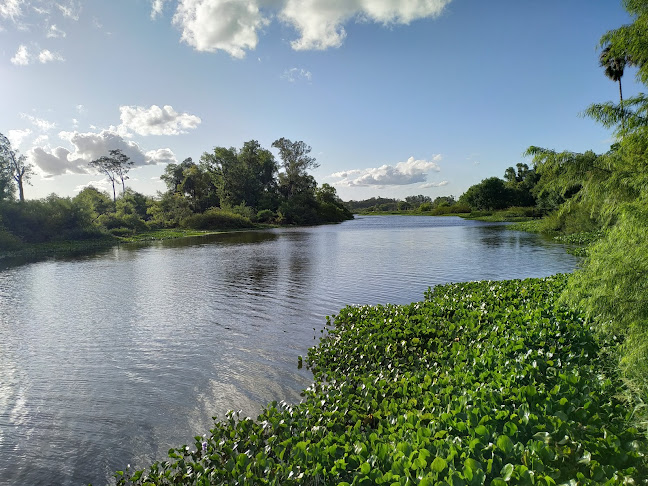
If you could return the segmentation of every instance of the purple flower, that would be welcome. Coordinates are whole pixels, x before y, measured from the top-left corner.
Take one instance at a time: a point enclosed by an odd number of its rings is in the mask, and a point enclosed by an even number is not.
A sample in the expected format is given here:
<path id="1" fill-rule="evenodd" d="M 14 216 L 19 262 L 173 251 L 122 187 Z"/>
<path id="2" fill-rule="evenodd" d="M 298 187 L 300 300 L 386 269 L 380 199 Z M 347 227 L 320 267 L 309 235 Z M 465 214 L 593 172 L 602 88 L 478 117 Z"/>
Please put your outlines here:
<path id="1" fill-rule="evenodd" d="M 203 442 L 202 443 L 202 452 L 205 453 L 207 452 L 207 442 L 205 441 Z"/>

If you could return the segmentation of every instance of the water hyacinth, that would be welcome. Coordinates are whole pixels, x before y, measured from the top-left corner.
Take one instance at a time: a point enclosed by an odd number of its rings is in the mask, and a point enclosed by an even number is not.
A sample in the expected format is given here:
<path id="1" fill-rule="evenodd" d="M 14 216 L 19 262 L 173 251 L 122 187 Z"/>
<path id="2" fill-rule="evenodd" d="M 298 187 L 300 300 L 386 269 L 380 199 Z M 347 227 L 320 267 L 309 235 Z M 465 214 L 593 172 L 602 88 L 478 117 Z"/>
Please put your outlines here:
<path id="1" fill-rule="evenodd" d="M 230 412 L 224 421 L 216 421 L 208 437 L 196 437 L 196 453 L 183 447 L 169 451 L 169 459 L 143 470 L 118 476 L 118 484 L 268 484 L 283 485 L 312 484 L 461 485 L 646 484 L 645 439 L 634 429 L 627 426 L 628 411 L 618 399 L 620 383 L 606 365 L 601 349 L 611 343 L 598 343 L 579 313 L 553 305 L 565 283 L 563 275 L 549 278 L 501 282 L 476 282 L 439 286 L 425 293 L 426 301 L 404 306 L 348 306 L 328 321 L 328 331 L 304 360 L 315 377 L 301 404 L 270 403 L 255 421 Z"/>

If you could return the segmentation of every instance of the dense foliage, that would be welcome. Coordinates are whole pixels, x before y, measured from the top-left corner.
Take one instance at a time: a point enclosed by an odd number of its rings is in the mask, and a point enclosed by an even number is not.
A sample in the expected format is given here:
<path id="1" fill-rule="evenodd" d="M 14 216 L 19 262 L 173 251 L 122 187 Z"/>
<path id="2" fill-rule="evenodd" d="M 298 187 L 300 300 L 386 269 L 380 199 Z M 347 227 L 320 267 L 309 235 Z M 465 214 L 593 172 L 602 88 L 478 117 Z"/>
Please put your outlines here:
<path id="1" fill-rule="evenodd" d="M 41 200 L 24 200 L 22 183 L 28 182 L 31 169 L 22 157 L 12 150 L 8 139 L 0 134 L 0 250 L 15 250 L 25 243 L 42 243 L 103 238 L 113 236 L 132 238 L 136 235 L 154 230 L 180 228 L 207 230 L 223 230 L 253 227 L 255 223 L 274 224 L 314 224 L 343 221 L 353 217 L 332 186 L 325 184 L 319 187 L 307 170 L 316 167 L 315 159 L 309 156 L 311 148 L 303 142 L 293 142 L 283 138 L 275 142 L 282 160 L 280 166 L 270 151 L 262 148 L 257 141 L 249 141 L 240 149 L 217 147 L 210 153 L 203 154 L 200 164 L 195 164 L 190 157 L 179 164 L 169 164 L 160 178 L 166 183 L 168 190 L 154 198 L 136 192 L 125 186 L 133 162 L 119 150 L 111 150 L 109 155 L 91 161 L 89 165 L 105 176 L 112 187 L 111 195 L 89 186 L 72 199 L 53 195 Z M 17 186 L 21 201 L 14 201 Z M 121 186 L 121 196 L 117 195 L 117 186 Z"/>
<path id="2" fill-rule="evenodd" d="M 271 404 L 255 420 L 230 413 L 224 421 L 217 421 L 209 435 L 196 437 L 195 445 L 169 450 L 169 459 L 142 471 L 118 472 L 119 484 L 311 484 L 466 485 L 643 484 L 648 475 L 644 462 L 645 442 L 637 430 L 627 427 L 628 410 L 619 401 L 620 382 L 606 367 L 605 346 L 597 341 L 580 314 L 554 305 L 567 279 L 559 276 L 540 280 L 454 284 L 439 286 L 426 294 L 426 301 L 404 306 L 376 306 L 346 307 L 335 317 L 319 345 L 308 352 L 307 363 L 313 370 L 315 381 L 299 405 Z"/>

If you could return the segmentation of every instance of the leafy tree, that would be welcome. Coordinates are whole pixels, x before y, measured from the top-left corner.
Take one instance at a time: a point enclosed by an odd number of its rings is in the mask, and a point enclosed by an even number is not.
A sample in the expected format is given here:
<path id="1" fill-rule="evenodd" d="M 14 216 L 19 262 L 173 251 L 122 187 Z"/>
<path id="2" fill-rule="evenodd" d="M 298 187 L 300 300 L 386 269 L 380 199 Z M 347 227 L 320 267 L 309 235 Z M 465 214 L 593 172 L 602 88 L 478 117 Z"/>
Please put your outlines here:
<path id="1" fill-rule="evenodd" d="M 405 199 L 406 202 L 410 204 L 411 208 L 416 209 L 414 208 L 418 208 L 421 204 L 427 203 L 431 203 L 432 199 L 428 196 L 422 195 L 418 195 L 416 196 L 407 196 Z"/>
<path id="2" fill-rule="evenodd" d="M 88 186 L 73 198 L 73 202 L 85 208 L 93 222 L 97 220 L 97 218 L 103 214 L 114 212 L 115 208 L 115 203 L 111 201 L 108 194 L 99 190 L 92 186 Z"/>
<path id="3" fill-rule="evenodd" d="M 18 188 L 20 202 L 24 202 L 24 184 L 29 184 L 30 179 L 33 174 L 33 165 L 28 163 L 24 155 L 19 155 L 16 150 L 12 150 L 10 140 L 0 132 L 0 164 L 3 168 L 0 168 L 0 200 L 2 196 L 11 194 L 11 190 L 8 189 L 6 180 L 8 174 L 15 182 Z"/>
<path id="4" fill-rule="evenodd" d="M 411 204 L 407 201 L 399 201 L 397 207 L 399 212 L 400 211 L 405 211 L 409 210 L 413 208 L 412 204 Z"/>
<path id="5" fill-rule="evenodd" d="M 503 176 L 510 191 L 509 198 L 510 196 L 509 204 L 512 206 L 520 206 L 524 207 L 531 206 L 535 206 L 536 202 L 533 192 L 535 186 L 539 178 L 538 174 L 536 173 L 535 169 L 530 169 L 526 163 L 518 163 L 516 166 L 517 170 L 512 167 L 507 168 Z"/>
<path id="6" fill-rule="evenodd" d="M 274 141 L 272 146 L 278 149 L 282 163 L 283 172 L 279 174 L 279 180 L 280 190 L 286 199 L 289 199 L 295 195 L 307 191 L 313 186 L 309 179 L 308 170 L 317 168 L 319 165 L 314 158 L 309 155 L 312 149 L 302 141 L 293 142 L 285 138 L 281 138 Z"/>
<path id="7" fill-rule="evenodd" d="M 216 147 L 212 153 L 204 153 L 201 159 L 203 165 L 212 175 L 222 205 L 233 207 L 244 203 L 253 209 L 267 208 L 275 193 L 277 164 L 271 152 L 262 148 L 257 141 L 253 140 L 245 143 L 240 151 L 234 148 Z"/>
<path id="8" fill-rule="evenodd" d="M 511 194 L 504 181 L 496 177 L 492 177 L 483 180 L 478 184 L 472 186 L 460 197 L 460 201 L 468 204 L 472 209 L 479 210 L 496 210 L 503 209 L 510 206 Z"/>
<path id="9" fill-rule="evenodd" d="M 335 188 L 325 182 L 322 186 L 316 189 L 316 199 L 318 203 L 318 212 L 320 221 L 335 222 L 339 222 L 353 218 L 351 211 L 347 208 L 343 202 L 338 196 Z"/>
<path id="10" fill-rule="evenodd" d="M 187 158 L 181 164 L 169 164 L 161 178 L 166 184 L 168 189 L 171 193 L 177 193 L 189 198 L 193 212 L 202 212 L 208 208 L 216 206 L 220 203 L 213 180 L 208 168 L 194 163 L 191 158 Z"/>

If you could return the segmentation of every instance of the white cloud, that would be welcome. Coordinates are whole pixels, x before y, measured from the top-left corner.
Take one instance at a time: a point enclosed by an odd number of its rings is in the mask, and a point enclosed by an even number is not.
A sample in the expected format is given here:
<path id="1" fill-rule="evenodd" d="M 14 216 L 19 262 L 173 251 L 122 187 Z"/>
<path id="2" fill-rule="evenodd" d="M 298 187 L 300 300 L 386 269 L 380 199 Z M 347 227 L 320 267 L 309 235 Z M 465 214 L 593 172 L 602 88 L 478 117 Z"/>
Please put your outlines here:
<path id="1" fill-rule="evenodd" d="M 45 177 L 51 177 L 68 173 L 84 174 L 88 173 L 87 162 L 83 159 L 71 157 L 71 152 L 65 148 L 60 146 L 48 152 L 48 148 L 34 147 L 28 152 L 28 159 L 38 167 L 43 173 Z"/>
<path id="2" fill-rule="evenodd" d="M 114 149 L 119 149 L 133 161 L 137 166 L 176 162 L 175 156 L 171 150 L 167 148 L 144 152 L 138 144 L 132 141 L 125 140 L 121 135 L 111 131 L 105 130 L 98 133 L 90 132 L 83 133 L 77 131 L 71 132 L 61 131 L 58 135 L 61 140 L 69 143 L 74 148 L 71 150 L 65 147 L 59 146 L 53 149 L 48 146 L 44 147 L 33 147 L 28 153 L 29 158 L 47 177 L 51 177 L 69 173 L 85 174 L 90 173 L 89 162 L 107 154 Z"/>
<path id="3" fill-rule="evenodd" d="M 50 13 L 49 9 L 41 7 L 33 6 L 32 7 L 32 8 L 37 14 L 42 15 L 49 15 Z"/>
<path id="4" fill-rule="evenodd" d="M 441 187 L 446 186 L 449 182 L 445 180 L 438 183 L 433 183 L 433 182 L 422 184 L 419 188 L 423 189 Z"/>
<path id="5" fill-rule="evenodd" d="M 157 16 L 161 15 L 165 4 L 168 0 L 153 0 L 152 3 L 151 15 L 151 19 L 153 19 L 157 18 Z"/>
<path id="6" fill-rule="evenodd" d="M 7 138 L 8 138 L 11 144 L 13 149 L 14 149 L 20 146 L 23 140 L 27 137 L 32 134 L 32 129 L 24 129 L 22 130 L 9 130 L 7 134 Z"/>
<path id="7" fill-rule="evenodd" d="M 386 25 L 393 24 L 407 24 L 414 20 L 425 18 L 435 17 L 441 14 L 444 8 L 452 0 L 344 0 L 333 2 L 329 0 L 287 0 L 285 5 L 280 15 L 283 20 L 293 25 L 302 37 L 290 44 L 296 50 L 326 49 L 332 47 L 339 47 L 347 36 L 343 25 L 354 18 L 359 21 L 372 21 Z"/>
<path id="8" fill-rule="evenodd" d="M 441 160 L 441 155 L 435 155 L 431 161 L 421 160 L 416 160 L 412 156 L 405 162 L 400 162 L 394 166 L 386 165 L 377 168 L 361 169 L 357 169 L 334 173 L 330 177 L 342 179 L 335 184 L 337 185 L 350 187 L 357 186 L 374 186 L 407 185 L 417 183 L 426 182 L 428 173 L 432 171 L 438 172 L 440 169 L 437 162 Z"/>
<path id="9" fill-rule="evenodd" d="M 166 105 L 161 108 L 157 105 L 153 105 L 149 108 L 135 106 L 120 106 L 120 112 L 121 126 L 143 136 L 150 135 L 176 135 L 184 133 L 190 129 L 194 129 L 201 123 L 201 119 L 197 116 L 186 113 L 177 113 L 171 106 Z"/>
<path id="10" fill-rule="evenodd" d="M 80 1 L 68 0 L 67 4 L 57 3 L 56 6 L 61 12 L 64 16 L 69 18 L 75 21 L 78 21 L 80 17 L 81 5 Z"/>
<path id="11" fill-rule="evenodd" d="M 24 0 L 0 0 L 0 16 L 6 19 L 16 20 L 14 18 L 21 16 L 22 12 L 22 5 L 24 4 Z"/>
<path id="12" fill-rule="evenodd" d="M 52 25 L 51 25 L 47 34 L 48 39 L 49 38 L 65 38 L 67 33 L 61 30 L 54 24 Z"/>
<path id="13" fill-rule="evenodd" d="M 344 25 L 351 21 L 380 23 L 384 25 L 407 24 L 414 20 L 435 17 L 441 14 L 444 8 L 452 0 L 179 0 L 173 22 L 181 28 L 182 40 L 198 50 L 212 52 L 222 49 L 238 59 L 244 57 L 247 50 L 253 50 L 257 47 L 259 33 L 275 17 L 295 28 L 300 37 L 291 43 L 294 50 L 321 50 L 342 45 L 346 35 Z M 152 0 L 151 18 L 158 16 L 168 0 Z"/>
<path id="14" fill-rule="evenodd" d="M 56 127 L 56 123 L 55 123 L 23 113 L 20 113 L 21 118 L 25 119 L 31 122 L 35 126 L 41 130 L 46 132 Z"/>
<path id="15" fill-rule="evenodd" d="M 20 45 L 15 55 L 11 59 L 11 63 L 18 66 L 25 66 L 29 64 L 30 60 L 30 56 L 27 47 L 24 45 Z"/>
<path id="16" fill-rule="evenodd" d="M 260 0 L 180 0 L 174 19 L 174 23 L 182 28 L 182 40 L 199 51 L 213 52 L 217 50 L 224 50 L 232 56 L 238 58 L 243 58 L 246 50 L 254 49 L 258 42 L 258 31 L 268 24 L 269 20 L 260 13 Z"/>
<path id="17" fill-rule="evenodd" d="M 302 68 L 297 68 L 295 67 L 290 69 L 285 70 L 282 76 L 282 79 L 285 79 L 292 83 L 297 82 L 295 81 L 301 80 L 312 81 L 312 73 Z"/>
<path id="18" fill-rule="evenodd" d="M 59 54 L 45 49 L 40 52 L 38 58 L 40 62 L 44 64 L 49 62 L 60 61 L 64 61 L 64 58 Z"/>
<path id="19" fill-rule="evenodd" d="M 177 159 L 172 151 L 168 147 L 163 149 L 159 149 L 146 152 L 146 157 L 150 164 L 163 164 L 176 163 Z"/>

